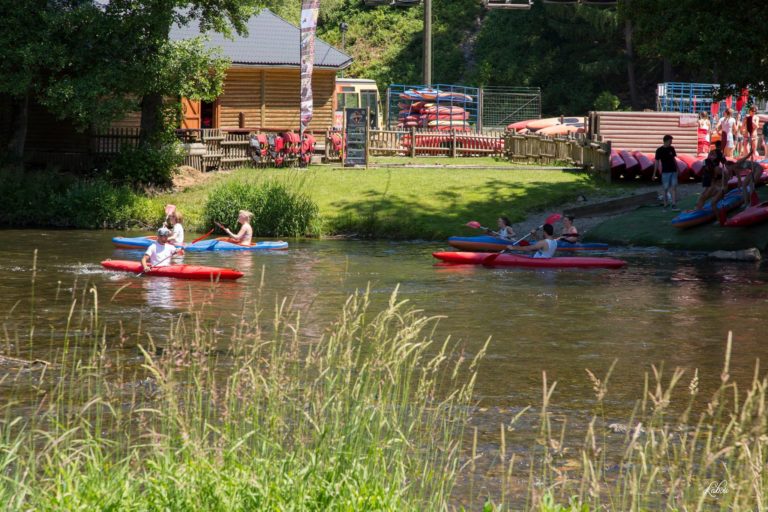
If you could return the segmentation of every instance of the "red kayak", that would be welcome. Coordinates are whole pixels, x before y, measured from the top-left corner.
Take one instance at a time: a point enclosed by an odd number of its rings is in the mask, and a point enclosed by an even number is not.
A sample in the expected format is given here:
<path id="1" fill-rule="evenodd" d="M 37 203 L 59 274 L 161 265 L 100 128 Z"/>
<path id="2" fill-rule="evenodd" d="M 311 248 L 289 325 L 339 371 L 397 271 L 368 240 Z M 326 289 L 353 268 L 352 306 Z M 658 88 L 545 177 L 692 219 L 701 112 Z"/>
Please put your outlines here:
<path id="1" fill-rule="evenodd" d="M 235 280 L 241 278 L 244 274 L 233 269 L 181 264 L 183 265 L 172 265 L 161 267 L 154 267 L 143 275 L 152 276 L 171 277 L 176 278 L 202 280 Z M 140 261 L 118 260 L 106 260 L 101 262 L 102 267 L 112 270 L 136 273 L 140 273 L 143 269 Z"/>
<path id="2" fill-rule="evenodd" d="M 625 165 L 626 169 L 626 177 L 631 178 L 635 177 L 639 173 L 640 169 L 640 165 L 638 161 L 629 151 L 623 150 L 619 150 L 618 152 Z"/>
<path id="3" fill-rule="evenodd" d="M 729 227 L 744 227 L 749 226 L 763 222 L 768 221 L 768 201 L 749 207 L 730 218 L 725 222 L 724 226 Z"/>
<path id="4" fill-rule="evenodd" d="M 644 178 L 650 178 L 653 172 L 653 169 L 655 164 L 654 159 L 643 153 L 639 151 L 633 151 L 632 155 L 637 161 L 640 168 L 639 174 Z"/>
<path id="5" fill-rule="evenodd" d="M 536 258 L 512 254 L 465 252 L 435 252 L 432 256 L 444 262 L 454 264 L 485 264 L 493 266 L 548 268 L 620 268 L 626 265 L 625 261 L 612 258 L 590 257 L 568 257 Z M 488 260 L 488 256 L 497 255 L 494 259 Z"/>

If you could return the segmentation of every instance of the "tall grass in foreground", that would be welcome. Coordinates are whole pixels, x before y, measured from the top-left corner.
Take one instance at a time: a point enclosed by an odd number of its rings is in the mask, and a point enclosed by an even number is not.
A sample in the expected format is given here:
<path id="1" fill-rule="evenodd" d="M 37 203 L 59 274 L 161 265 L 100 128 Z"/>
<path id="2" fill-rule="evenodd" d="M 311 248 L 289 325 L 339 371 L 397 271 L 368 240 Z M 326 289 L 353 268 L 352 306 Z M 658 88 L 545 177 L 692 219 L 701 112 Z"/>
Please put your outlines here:
<path id="1" fill-rule="evenodd" d="M 768 382 L 756 362 L 753 378 L 745 390 L 740 388 L 730 377 L 731 337 L 729 333 L 719 387 L 708 400 L 699 396 L 699 371 L 687 375 L 680 367 L 667 374 L 655 366 L 646 374 L 641 398 L 637 402 L 628 423 L 610 423 L 604 413 L 604 402 L 609 392 L 608 384 L 613 365 L 605 376 L 599 377 L 587 370 L 595 395 L 595 411 L 581 441 L 569 442 L 570 433 L 567 418 L 558 426 L 553 426 L 554 408 L 552 398 L 557 382 L 549 382 L 543 373 L 542 403 L 539 411 L 539 431 L 535 446 L 527 454 L 524 474 L 514 474 L 522 458 L 506 457 L 505 431 L 514 430 L 513 425 L 526 414 L 536 414 L 526 409 L 501 428 L 501 448 L 497 460 L 505 477 L 499 504 L 489 509 L 519 509 L 523 496 L 505 493 L 515 478 L 527 481 L 525 508 L 549 512 L 602 510 L 621 511 L 667 510 L 680 511 L 725 510 L 732 511 L 768 510 L 768 413 L 765 394 Z"/>
<path id="2" fill-rule="evenodd" d="M 161 343 L 146 336 L 131 357 L 118 356 L 122 337 L 110 337 L 98 317 L 98 293 L 92 288 L 93 307 L 81 309 L 72 303 L 64 346 L 52 364 L 5 373 L 4 387 L 14 380 L 19 382 L 8 396 L 24 397 L 24 403 L 7 403 L 0 433 L 0 501 L 7 510 L 224 511 L 287 510 L 445 510 L 457 475 L 461 439 L 481 352 L 468 360 L 454 351 L 452 342 L 434 343 L 431 320 L 392 296 L 382 312 L 372 313 L 367 293 L 349 297 L 338 320 L 319 341 L 305 344 L 299 318 L 286 303 L 278 304 L 270 321 L 263 321 L 260 310 L 244 311 L 236 325 L 227 332 L 191 312 L 178 317 Z"/>

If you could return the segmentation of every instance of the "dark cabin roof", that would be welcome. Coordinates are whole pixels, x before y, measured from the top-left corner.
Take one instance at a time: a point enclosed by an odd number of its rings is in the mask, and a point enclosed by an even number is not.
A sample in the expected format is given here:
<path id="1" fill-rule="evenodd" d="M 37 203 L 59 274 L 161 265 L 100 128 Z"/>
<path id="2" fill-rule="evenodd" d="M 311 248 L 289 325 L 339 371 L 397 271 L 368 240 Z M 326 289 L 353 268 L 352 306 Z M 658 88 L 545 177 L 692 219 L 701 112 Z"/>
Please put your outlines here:
<path id="1" fill-rule="evenodd" d="M 231 60 L 233 64 L 261 66 L 300 66 L 300 29 L 267 9 L 263 9 L 259 14 L 251 17 L 247 24 L 248 35 L 244 37 L 233 33 L 234 39 L 229 39 L 219 33 L 207 31 L 208 40 L 205 44 L 210 48 L 221 48 L 223 55 Z M 352 58 L 316 37 L 315 42 L 315 67 L 334 69 L 344 69 L 352 63 Z M 184 27 L 173 26 L 170 33 L 170 39 L 175 41 L 194 38 L 201 35 L 198 25 L 191 24 Z"/>

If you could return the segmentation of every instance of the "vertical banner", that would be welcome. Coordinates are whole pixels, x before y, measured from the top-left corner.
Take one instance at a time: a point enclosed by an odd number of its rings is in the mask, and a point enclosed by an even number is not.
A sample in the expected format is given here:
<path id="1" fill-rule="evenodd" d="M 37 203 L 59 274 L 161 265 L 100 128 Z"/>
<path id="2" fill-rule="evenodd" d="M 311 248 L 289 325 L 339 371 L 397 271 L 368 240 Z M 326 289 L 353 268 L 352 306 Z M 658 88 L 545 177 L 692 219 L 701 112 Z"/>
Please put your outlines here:
<path id="1" fill-rule="evenodd" d="M 300 106 L 300 130 L 302 138 L 306 128 L 311 121 L 313 116 L 313 108 L 312 75 L 314 63 L 315 34 L 320 3 L 320 0 L 302 0 L 301 20 L 300 29 L 300 78 L 301 87 Z"/>

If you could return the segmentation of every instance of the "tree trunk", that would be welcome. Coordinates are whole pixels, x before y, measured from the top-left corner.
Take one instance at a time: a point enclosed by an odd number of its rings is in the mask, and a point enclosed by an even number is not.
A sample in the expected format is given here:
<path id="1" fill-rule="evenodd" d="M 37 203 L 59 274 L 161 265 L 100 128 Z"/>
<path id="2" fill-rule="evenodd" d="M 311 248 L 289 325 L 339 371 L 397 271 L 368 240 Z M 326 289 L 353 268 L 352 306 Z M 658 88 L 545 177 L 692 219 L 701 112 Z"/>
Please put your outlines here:
<path id="1" fill-rule="evenodd" d="M 673 79 L 673 71 L 671 62 L 665 58 L 663 61 L 663 82 L 671 82 Z"/>
<path id="2" fill-rule="evenodd" d="M 7 147 L 11 162 L 22 164 L 23 162 L 28 123 L 28 111 L 29 93 L 27 92 L 22 98 L 14 98 L 12 102 L 11 119 L 11 134 L 9 143 Z"/>
<path id="3" fill-rule="evenodd" d="M 635 60 L 633 44 L 633 29 L 631 21 L 628 17 L 625 23 L 625 44 L 627 59 L 627 74 L 630 97 L 630 102 L 632 110 L 639 110 L 639 103 L 635 70 Z M 628 5 L 630 0 L 627 0 Z"/>
<path id="4" fill-rule="evenodd" d="M 157 135 L 162 131 L 163 127 L 162 112 L 161 112 L 163 100 L 162 96 L 156 92 L 143 96 L 141 103 L 140 143 L 140 145 L 151 145 L 157 143 Z"/>

